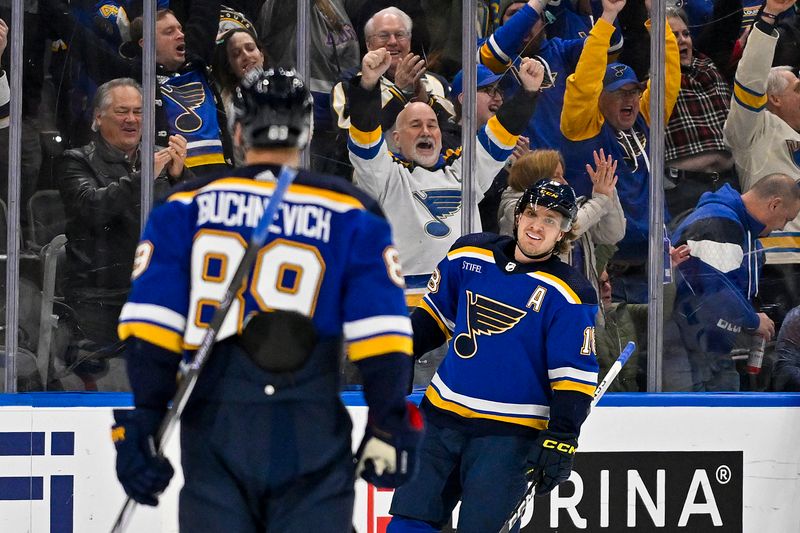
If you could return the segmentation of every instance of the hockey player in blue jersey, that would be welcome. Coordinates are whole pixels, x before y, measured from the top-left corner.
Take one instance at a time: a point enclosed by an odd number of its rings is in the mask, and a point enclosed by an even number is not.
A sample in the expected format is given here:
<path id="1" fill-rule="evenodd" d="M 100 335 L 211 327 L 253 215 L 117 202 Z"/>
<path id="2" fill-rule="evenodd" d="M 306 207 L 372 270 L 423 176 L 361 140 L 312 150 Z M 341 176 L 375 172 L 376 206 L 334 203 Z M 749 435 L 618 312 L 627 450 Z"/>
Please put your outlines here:
<path id="1" fill-rule="evenodd" d="M 379 487 L 396 487 L 412 475 L 423 422 L 416 408 L 404 400 L 412 365 L 412 331 L 403 296 L 403 280 L 388 224 L 374 200 L 342 179 L 301 170 L 284 196 L 270 233 L 219 332 L 215 344 L 181 419 L 181 458 L 185 481 L 180 497 L 179 523 L 181 532 L 351 532 L 355 472 Z M 257 70 L 247 75 L 235 94 L 234 136 L 245 148 L 247 165 L 220 179 L 189 183 L 152 212 L 136 254 L 131 295 L 120 316 L 119 334 L 128 343 L 127 363 L 136 409 L 116 411 L 112 435 L 117 450 L 116 473 L 126 492 L 138 502 L 154 506 L 174 472 L 166 459 L 153 454 L 151 440 L 175 391 L 179 361 L 196 349 L 275 187 L 280 165 L 296 166 L 310 133 L 312 102 L 309 92 L 292 70 Z M 369 411 L 366 433 L 355 465 L 351 445 L 351 421 L 339 397 L 339 368 L 342 344 L 361 372 Z"/>
<path id="2" fill-rule="evenodd" d="M 429 281 L 428 292 L 412 315 L 415 356 L 419 356 L 449 340 L 449 348 L 420 405 L 427 418 L 426 433 L 420 446 L 419 475 L 394 493 L 388 533 L 439 531 L 447 522 L 460 498 L 458 533 L 483 533 L 499 531 L 526 490 L 526 477 L 536 483 L 536 494 L 545 494 L 569 477 L 581 425 L 585 419 L 597 383 L 598 365 L 593 347 L 597 297 L 587 279 L 556 257 L 566 246 L 577 210 L 574 192 L 569 186 L 545 179 L 527 189 L 516 206 L 514 238 L 485 233 L 467 235 L 456 241 Z"/>

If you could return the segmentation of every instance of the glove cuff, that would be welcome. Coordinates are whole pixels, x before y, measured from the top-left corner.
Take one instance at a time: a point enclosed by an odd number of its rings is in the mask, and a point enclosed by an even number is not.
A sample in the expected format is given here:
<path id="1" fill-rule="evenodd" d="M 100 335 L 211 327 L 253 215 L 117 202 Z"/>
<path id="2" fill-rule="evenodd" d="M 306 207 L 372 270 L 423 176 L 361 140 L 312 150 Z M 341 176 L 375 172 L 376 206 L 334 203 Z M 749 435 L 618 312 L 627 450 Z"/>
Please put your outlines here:
<path id="1" fill-rule="evenodd" d="M 160 425 L 165 413 L 159 410 L 140 408 L 133 409 L 116 409 L 113 411 L 115 422 L 115 426 L 121 426 L 135 424 L 142 435 L 148 436 L 155 435 Z"/>
<path id="2" fill-rule="evenodd" d="M 552 431 L 547 429 L 540 432 L 539 436 L 546 436 L 551 439 L 567 441 L 570 440 L 577 440 L 577 434 L 569 432 L 564 432 Z"/>

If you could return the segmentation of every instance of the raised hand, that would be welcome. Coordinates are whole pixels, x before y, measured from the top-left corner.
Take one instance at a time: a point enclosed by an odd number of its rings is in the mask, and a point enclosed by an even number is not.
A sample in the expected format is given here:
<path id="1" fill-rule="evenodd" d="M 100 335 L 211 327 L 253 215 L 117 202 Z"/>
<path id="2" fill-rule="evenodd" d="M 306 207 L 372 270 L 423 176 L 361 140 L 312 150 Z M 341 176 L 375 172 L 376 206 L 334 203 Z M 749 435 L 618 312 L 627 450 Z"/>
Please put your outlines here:
<path id="1" fill-rule="evenodd" d="M 401 60 L 396 69 L 394 79 L 395 85 L 406 92 L 415 90 L 416 85 L 422 76 L 426 71 L 426 65 L 424 59 L 417 55 L 409 53 Z"/>
<path id="2" fill-rule="evenodd" d="M 603 149 L 601 147 L 599 155 L 597 151 L 592 152 L 595 166 L 594 170 L 588 163 L 586 169 L 593 183 L 593 193 L 601 194 L 611 197 L 619 177 L 616 175 L 617 161 L 613 159 L 610 154 L 606 157 Z"/>
<path id="3" fill-rule="evenodd" d="M 361 77 L 361 87 L 368 90 L 373 88 L 383 74 L 387 71 L 391 64 L 391 56 L 385 48 L 380 48 L 366 53 L 362 60 Z"/>
<path id="4" fill-rule="evenodd" d="M 7 23 L 2 19 L 0 19 L 0 55 L 1 57 L 7 47 L 8 39 L 8 33 L 9 29 Z"/>
<path id="5" fill-rule="evenodd" d="M 538 60 L 530 58 L 523 58 L 519 68 L 519 74 L 520 80 L 524 89 L 529 92 L 535 92 L 540 89 L 544 76 L 545 70 L 543 65 Z"/>
<path id="6" fill-rule="evenodd" d="M 613 24 L 618 14 L 626 6 L 626 0 L 602 0 L 603 12 L 601 17 L 608 22 Z M 650 12 L 649 0 L 645 0 L 648 13 Z"/>
<path id="7" fill-rule="evenodd" d="M 524 155 L 530 152 L 529 138 L 524 136 L 519 136 L 515 146 L 510 157 L 511 161 L 515 161 Z"/>

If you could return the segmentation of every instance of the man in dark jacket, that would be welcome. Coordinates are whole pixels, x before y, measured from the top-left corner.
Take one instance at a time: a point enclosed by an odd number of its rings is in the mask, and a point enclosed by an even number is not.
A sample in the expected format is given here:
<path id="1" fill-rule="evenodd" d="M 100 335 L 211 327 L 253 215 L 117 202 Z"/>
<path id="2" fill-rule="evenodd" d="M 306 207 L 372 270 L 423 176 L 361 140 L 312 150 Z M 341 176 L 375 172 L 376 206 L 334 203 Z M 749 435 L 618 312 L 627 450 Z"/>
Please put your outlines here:
<path id="1" fill-rule="evenodd" d="M 187 139 L 188 154 L 185 165 L 196 175 L 210 175 L 231 166 L 232 145 L 225 124 L 224 108 L 208 73 L 219 24 L 220 0 L 199 0 L 192 3 L 191 12 L 184 26 L 170 9 L 159 9 L 155 16 L 156 77 L 155 112 L 156 144 L 166 146 L 170 135 L 181 135 Z M 110 51 L 101 39 L 80 24 L 61 0 L 46 0 L 41 3 L 48 15 L 58 21 L 59 36 L 66 42 L 76 57 L 81 57 L 92 80 L 99 84 L 113 78 L 126 77 L 141 79 L 142 72 L 141 49 L 143 42 L 143 21 L 140 16 L 131 22 L 131 40 L 119 49 L 129 58 Z"/>
<path id="2" fill-rule="evenodd" d="M 74 310 L 78 333 L 72 344 L 90 352 L 115 352 L 119 346 L 116 331 L 116 325 L 120 310 L 127 297 L 134 254 L 140 233 L 140 151 L 142 112 L 142 94 L 140 85 L 131 78 L 119 78 L 101 85 L 95 96 L 93 129 L 96 133 L 95 139 L 85 146 L 64 152 L 60 170 L 60 193 L 65 206 L 67 242 L 65 288 L 67 303 Z M 171 183 L 184 178 L 184 163 L 187 151 L 185 138 L 174 134 L 168 141 L 168 147 L 155 153 L 155 194 L 162 197 Z"/>
<path id="3" fill-rule="evenodd" d="M 774 322 L 764 313 L 757 313 L 751 301 L 758 293 L 759 270 L 763 264 L 763 252 L 758 239 L 782 228 L 800 212 L 800 189 L 792 178 L 784 174 L 772 174 L 760 179 L 747 193 L 741 194 L 728 185 L 702 195 L 695 211 L 678 226 L 672 236 L 673 246 L 688 244 L 691 256 L 676 271 L 677 294 L 672 319 L 677 329 L 668 327 L 667 332 L 674 331 L 683 342 L 664 342 L 664 390 L 719 391 L 739 391 L 739 376 L 729 355 L 738 334 L 743 331 L 762 336 L 768 341 L 775 333 Z"/>

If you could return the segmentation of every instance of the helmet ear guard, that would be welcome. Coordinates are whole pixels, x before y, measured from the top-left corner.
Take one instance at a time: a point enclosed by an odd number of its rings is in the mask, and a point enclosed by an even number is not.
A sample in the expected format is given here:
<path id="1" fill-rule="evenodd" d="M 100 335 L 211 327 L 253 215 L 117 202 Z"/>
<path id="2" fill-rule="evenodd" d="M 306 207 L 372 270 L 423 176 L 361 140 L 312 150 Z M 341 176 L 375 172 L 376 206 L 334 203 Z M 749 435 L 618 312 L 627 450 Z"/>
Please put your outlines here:
<path id="1" fill-rule="evenodd" d="M 311 136 L 313 100 L 309 91 L 293 69 L 280 68 L 266 70 L 255 68 L 246 74 L 234 91 L 233 100 L 233 112 L 229 118 L 231 125 L 240 124 L 245 147 L 276 148 L 292 147 L 303 149 L 307 144 Z"/>

